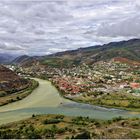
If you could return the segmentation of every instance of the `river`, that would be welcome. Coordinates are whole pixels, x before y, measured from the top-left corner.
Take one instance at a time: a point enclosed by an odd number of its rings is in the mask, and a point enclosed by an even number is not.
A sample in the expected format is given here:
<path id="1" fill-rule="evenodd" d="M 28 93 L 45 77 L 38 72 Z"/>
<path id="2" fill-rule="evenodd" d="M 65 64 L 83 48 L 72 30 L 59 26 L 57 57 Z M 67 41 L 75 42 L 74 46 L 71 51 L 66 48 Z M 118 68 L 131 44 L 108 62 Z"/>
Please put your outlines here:
<path id="1" fill-rule="evenodd" d="M 33 91 L 30 95 L 23 99 L 19 101 L 0 107 L 0 124 L 8 123 L 11 122 L 16 121 L 27 118 L 32 116 L 32 114 L 62 114 L 70 116 L 88 116 L 93 118 L 104 119 L 110 119 L 114 117 L 120 116 L 125 117 L 140 117 L 140 113 L 135 113 L 128 111 L 116 109 L 110 109 L 91 105 L 79 103 L 76 103 L 67 99 L 62 98 L 59 94 L 58 90 L 48 81 L 35 78 L 35 80 L 39 82 L 39 87 Z"/>

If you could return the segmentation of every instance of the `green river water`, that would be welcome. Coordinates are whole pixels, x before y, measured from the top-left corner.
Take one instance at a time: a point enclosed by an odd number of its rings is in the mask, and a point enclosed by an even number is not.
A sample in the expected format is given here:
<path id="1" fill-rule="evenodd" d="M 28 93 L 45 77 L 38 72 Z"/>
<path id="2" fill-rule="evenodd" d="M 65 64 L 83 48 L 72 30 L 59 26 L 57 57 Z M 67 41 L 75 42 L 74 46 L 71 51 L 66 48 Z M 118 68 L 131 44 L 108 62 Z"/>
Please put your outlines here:
<path id="1" fill-rule="evenodd" d="M 0 107 L 0 124 L 8 123 L 11 122 L 16 121 L 27 118 L 32 116 L 32 114 L 62 114 L 70 116 L 88 116 L 93 118 L 104 119 L 110 119 L 114 117 L 120 116 L 125 117 L 140 117 L 140 113 L 134 113 L 129 111 L 114 109 L 109 109 L 97 106 L 89 105 L 88 104 L 76 103 L 72 101 L 62 98 L 56 88 L 48 81 L 39 79 L 34 79 L 37 80 L 39 83 L 39 87 L 36 89 L 28 96 L 22 100 L 16 102 Z"/>

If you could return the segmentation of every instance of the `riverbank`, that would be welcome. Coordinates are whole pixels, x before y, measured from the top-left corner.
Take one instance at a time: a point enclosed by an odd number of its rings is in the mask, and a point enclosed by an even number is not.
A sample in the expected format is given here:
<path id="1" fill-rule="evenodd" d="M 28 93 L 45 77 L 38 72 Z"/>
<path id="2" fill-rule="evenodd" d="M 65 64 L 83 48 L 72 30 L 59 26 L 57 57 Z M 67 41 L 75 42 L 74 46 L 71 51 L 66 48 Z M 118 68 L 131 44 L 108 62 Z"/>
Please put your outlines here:
<path id="1" fill-rule="evenodd" d="M 70 117 L 62 115 L 35 115 L 33 114 L 30 118 L 20 121 L 3 125 L 0 126 L 0 138 L 3 139 L 55 139 L 135 139 L 140 138 L 140 119 L 136 118 L 130 119 L 125 119 L 120 117 L 114 118 L 111 120 L 106 121 L 88 118 L 89 117 Z"/>
<path id="2" fill-rule="evenodd" d="M 97 104 L 93 102 L 92 104 L 91 101 L 82 100 L 80 99 L 71 98 L 65 97 L 68 99 L 72 101 L 78 102 L 79 103 L 83 103 L 91 105 L 94 105 L 106 108 L 111 109 L 118 109 L 122 110 L 131 111 L 134 113 L 139 113 L 140 112 L 140 108 L 128 108 L 120 106 L 112 106 L 114 105 L 111 106 L 103 104 Z"/>
<path id="3" fill-rule="evenodd" d="M 96 105 L 101 107 L 110 108 L 114 108 L 124 110 L 136 112 L 140 112 L 140 97 L 135 97 L 131 95 L 126 95 L 122 93 L 119 94 L 117 93 L 106 95 L 102 96 L 104 97 L 98 98 L 93 98 L 91 93 L 90 95 L 85 94 L 74 96 L 67 96 L 68 94 L 64 91 L 59 88 L 60 87 L 56 85 L 56 84 L 51 81 L 54 86 L 56 87 L 59 92 L 60 96 L 61 96 L 66 99 L 68 99 L 72 101 L 80 103 L 84 103 L 92 105 Z"/>
<path id="4" fill-rule="evenodd" d="M 7 104 L 15 102 L 21 100 L 26 97 L 30 94 L 31 94 L 33 90 L 37 88 L 39 84 L 38 82 L 32 79 L 31 79 L 28 81 L 29 83 L 28 87 L 20 91 L 7 95 L 3 97 L 0 97 L 0 106 L 7 105 Z"/>
<path id="5" fill-rule="evenodd" d="M 77 103 L 64 98 L 59 94 L 57 89 L 52 85 L 50 81 L 48 81 L 40 79 L 35 78 L 34 80 L 38 81 L 39 85 L 30 95 L 23 99 L 17 102 L 16 102 L 0 107 L 0 124 L 4 124 L 15 121 L 24 119 L 29 117 L 33 114 L 60 114 L 68 116 L 80 116 L 87 117 L 87 116 L 91 118 L 105 120 L 110 120 L 115 117 L 121 116 L 124 118 L 133 118 L 135 117 L 140 118 L 140 114 L 137 114 L 132 111 L 128 111 L 110 108 L 110 109 L 93 105 L 90 105 L 82 103 Z"/>

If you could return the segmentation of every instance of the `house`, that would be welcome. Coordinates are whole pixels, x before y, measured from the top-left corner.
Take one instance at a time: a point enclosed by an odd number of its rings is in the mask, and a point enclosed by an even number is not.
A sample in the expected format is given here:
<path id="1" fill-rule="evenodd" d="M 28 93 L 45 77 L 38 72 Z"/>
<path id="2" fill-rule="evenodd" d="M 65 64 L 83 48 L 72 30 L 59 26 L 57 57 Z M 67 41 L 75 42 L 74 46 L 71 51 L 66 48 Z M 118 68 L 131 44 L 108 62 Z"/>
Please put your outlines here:
<path id="1" fill-rule="evenodd" d="M 133 89 L 135 89 L 140 88 L 140 83 L 130 83 L 130 87 Z"/>

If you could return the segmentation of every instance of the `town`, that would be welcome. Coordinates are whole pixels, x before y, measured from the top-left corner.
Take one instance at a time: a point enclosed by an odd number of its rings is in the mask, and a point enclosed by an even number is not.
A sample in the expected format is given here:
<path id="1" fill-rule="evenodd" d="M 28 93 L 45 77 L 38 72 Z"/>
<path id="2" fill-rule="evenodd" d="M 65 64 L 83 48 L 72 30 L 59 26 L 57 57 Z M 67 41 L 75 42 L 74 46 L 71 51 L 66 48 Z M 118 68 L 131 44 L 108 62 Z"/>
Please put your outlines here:
<path id="1" fill-rule="evenodd" d="M 64 97 L 72 100 L 93 104 L 110 107 L 110 106 L 117 107 L 121 107 L 134 108 L 139 109 L 140 105 L 139 106 L 140 96 L 140 78 L 139 80 L 140 72 L 140 65 L 136 64 L 132 65 L 131 64 L 123 63 L 114 59 L 107 61 L 100 61 L 95 63 L 91 65 L 88 65 L 84 63 L 81 65 L 71 67 L 67 68 L 57 68 L 44 65 L 40 65 L 38 62 L 34 67 L 20 68 L 16 68 L 12 67 L 20 74 L 18 75 L 25 75 L 37 77 L 51 81 L 53 85 L 57 88 Z"/>

